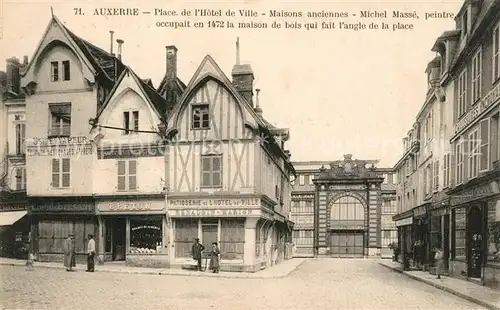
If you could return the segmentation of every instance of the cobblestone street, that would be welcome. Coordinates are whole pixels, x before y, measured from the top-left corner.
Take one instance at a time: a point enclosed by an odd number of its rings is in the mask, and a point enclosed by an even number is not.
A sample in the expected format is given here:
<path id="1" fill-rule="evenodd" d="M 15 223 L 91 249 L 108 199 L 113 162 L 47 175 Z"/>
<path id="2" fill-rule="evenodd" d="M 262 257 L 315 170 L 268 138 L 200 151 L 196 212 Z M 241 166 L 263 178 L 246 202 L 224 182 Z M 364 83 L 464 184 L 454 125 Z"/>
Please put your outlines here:
<path id="1" fill-rule="evenodd" d="M 1 283 L 0 296 L 2 309 L 180 309 L 354 309 L 482 309 L 476 305 L 422 283 L 410 279 L 379 265 L 376 260 L 356 260 L 319 259 L 306 261 L 287 278 L 277 279 L 233 279 L 105 273 L 66 272 L 62 270 L 40 268 L 30 272 L 21 267 L 0 266 Z"/>

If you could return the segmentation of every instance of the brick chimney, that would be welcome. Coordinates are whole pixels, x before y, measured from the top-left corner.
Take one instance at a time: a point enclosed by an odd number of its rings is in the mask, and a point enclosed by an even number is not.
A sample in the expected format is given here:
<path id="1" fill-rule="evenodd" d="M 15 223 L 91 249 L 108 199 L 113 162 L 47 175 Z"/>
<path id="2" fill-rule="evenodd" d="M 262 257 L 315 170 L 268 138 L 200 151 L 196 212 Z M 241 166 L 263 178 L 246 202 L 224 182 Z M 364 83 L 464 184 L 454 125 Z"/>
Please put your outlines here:
<path id="1" fill-rule="evenodd" d="M 166 68 L 165 79 L 166 83 L 164 96 L 166 101 L 169 106 L 175 105 L 177 103 L 178 95 L 176 87 L 177 73 L 177 55 L 178 49 L 173 45 L 169 45 L 171 46 L 166 46 Z"/>
<path id="2" fill-rule="evenodd" d="M 6 67 L 7 79 L 6 84 L 7 91 L 10 91 L 16 94 L 19 94 L 20 90 L 20 65 L 21 65 L 19 61 L 20 60 L 15 57 L 13 57 L 6 60 L 7 64 Z"/>
<path id="3" fill-rule="evenodd" d="M 246 100 L 252 107 L 254 106 L 253 101 L 253 88 L 254 76 L 252 68 L 249 64 L 240 65 L 240 60 L 239 37 L 236 42 L 236 63 L 232 70 L 232 82 L 237 90 Z"/>

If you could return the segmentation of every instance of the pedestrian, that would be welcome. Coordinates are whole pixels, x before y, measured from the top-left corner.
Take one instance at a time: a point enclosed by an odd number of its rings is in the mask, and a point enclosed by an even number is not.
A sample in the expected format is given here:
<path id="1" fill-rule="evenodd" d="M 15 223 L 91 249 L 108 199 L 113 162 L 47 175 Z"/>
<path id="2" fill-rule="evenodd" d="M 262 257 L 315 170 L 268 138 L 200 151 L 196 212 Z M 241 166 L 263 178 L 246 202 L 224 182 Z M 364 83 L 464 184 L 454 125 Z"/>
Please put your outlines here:
<path id="1" fill-rule="evenodd" d="M 195 241 L 192 247 L 192 255 L 193 259 L 197 261 L 197 271 L 201 271 L 201 269 L 202 251 L 206 248 L 199 242 L 199 238 L 195 238 Z"/>
<path id="2" fill-rule="evenodd" d="M 76 265 L 75 251 L 74 234 L 69 234 L 67 239 L 65 240 L 64 245 L 64 266 L 66 267 L 66 271 L 73 271 L 73 267 L 77 266 Z"/>
<path id="3" fill-rule="evenodd" d="M 436 268 L 437 279 L 441 279 L 441 274 L 443 267 L 444 263 L 443 260 L 444 256 L 442 251 L 440 248 L 436 248 L 435 253 L 435 257 L 434 255 L 435 260 Z"/>
<path id="4" fill-rule="evenodd" d="M 95 268 L 95 256 L 96 252 L 95 245 L 95 241 L 92 234 L 89 234 L 88 236 L 89 242 L 88 240 L 87 251 L 87 272 L 94 272 Z"/>
<path id="5" fill-rule="evenodd" d="M 213 271 L 213 273 L 219 273 L 220 267 L 220 250 L 219 250 L 217 242 L 213 242 L 212 245 L 211 255 L 210 264 L 210 269 L 214 270 Z"/>
<path id="6" fill-rule="evenodd" d="M 27 244 L 28 259 L 27 257 L 26 266 L 26 270 L 29 271 L 33 271 L 34 265 L 34 254 L 33 254 L 30 246 L 28 245 Z"/>

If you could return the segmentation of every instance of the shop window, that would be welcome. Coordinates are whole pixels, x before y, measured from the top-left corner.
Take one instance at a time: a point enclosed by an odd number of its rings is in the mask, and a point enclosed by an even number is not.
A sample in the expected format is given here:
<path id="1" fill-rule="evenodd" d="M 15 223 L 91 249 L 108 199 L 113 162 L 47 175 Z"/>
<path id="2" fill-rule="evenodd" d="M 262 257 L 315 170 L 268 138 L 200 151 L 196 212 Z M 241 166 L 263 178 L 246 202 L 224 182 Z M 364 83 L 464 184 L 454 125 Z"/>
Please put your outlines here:
<path id="1" fill-rule="evenodd" d="M 452 233 L 453 237 L 452 258 L 455 259 L 459 259 L 464 260 L 466 256 L 465 248 L 466 244 L 466 217 L 465 208 L 459 208 L 454 210 L 452 215 L 453 219 Z"/>
<path id="2" fill-rule="evenodd" d="M 199 223 L 198 219 L 179 219 L 175 221 L 175 231 L 174 235 L 175 251 L 175 257 L 182 258 L 188 258 L 192 256 L 191 248 L 195 238 L 199 237 L 198 233 L 198 229 Z"/>
<path id="3" fill-rule="evenodd" d="M 435 248 L 442 248 L 442 244 L 441 239 L 442 241 L 441 224 L 441 217 L 439 216 L 434 216 L 432 217 L 431 218 L 431 242 L 430 246 L 432 251 Z"/>
<path id="4" fill-rule="evenodd" d="M 243 259 L 244 252 L 245 234 L 245 219 L 243 218 L 241 219 L 222 219 L 220 223 L 221 225 L 220 229 L 221 229 L 220 245 L 221 259 L 234 260 Z"/>
<path id="5" fill-rule="evenodd" d="M 130 245 L 129 252 L 134 254 L 135 253 L 157 253 L 161 251 L 162 247 L 162 218 L 157 218 L 153 219 L 130 219 Z"/>
<path id="6" fill-rule="evenodd" d="M 487 260 L 488 264 L 494 264 L 500 266 L 500 200 L 495 203 L 490 203 L 488 207 L 488 238 L 487 242 L 488 254 Z"/>

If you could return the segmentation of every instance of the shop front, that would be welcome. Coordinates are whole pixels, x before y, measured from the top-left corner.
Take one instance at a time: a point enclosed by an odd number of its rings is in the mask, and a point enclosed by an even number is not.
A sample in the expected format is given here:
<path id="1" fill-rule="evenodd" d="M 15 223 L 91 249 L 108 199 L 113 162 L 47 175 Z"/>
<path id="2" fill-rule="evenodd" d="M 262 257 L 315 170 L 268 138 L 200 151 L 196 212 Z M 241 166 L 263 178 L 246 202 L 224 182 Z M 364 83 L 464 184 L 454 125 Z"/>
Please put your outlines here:
<path id="1" fill-rule="evenodd" d="M 25 192 L 8 192 L 4 191 L 0 193 L 0 257 L 24 259 L 27 257 L 27 253 L 29 242 L 30 223 L 29 218 L 27 215 L 27 202 Z"/>
<path id="2" fill-rule="evenodd" d="M 29 203 L 28 214 L 31 218 L 31 226 L 32 246 L 36 258 L 40 261 L 62 262 L 64 254 L 64 242 L 71 233 L 75 236 L 75 241 L 76 259 L 77 263 L 86 263 L 86 248 L 88 240 L 88 234 L 96 234 L 97 223 L 95 215 L 95 205 L 92 197 L 79 197 L 60 197 L 28 198 Z"/>
<path id="3" fill-rule="evenodd" d="M 98 262 L 102 264 L 111 261 L 123 261 L 128 266 L 168 268 L 169 263 L 168 257 L 167 226 L 164 195 L 154 197 L 146 196 L 142 197 L 136 196 L 130 196 L 122 198 L 98 198 L 96 211 L 98 222 Z"/>
<path id="4" fill-rule="evenodd" d="M 430 248 L 429 262 L 432 267 L 435 267 L 435 260 L 433 259 L 435 254 L 435 249 L 441 249 L 443 253 L 443 272 L 446 274 L 449 267 L 450 251 L 450 215 L 449 198 L 445 198 L 443 194 L 440 192 L 441 198 L 437 197 L 432 205 L 430 213 Z"/>
<path id="5" fill-rule="evenodd" d="M 499 199 L 500 193 L 498 181 L 490 181 L 480 184 L 469 185 L 468 188 L 457 188 L 451 193 L 452 225 L 452 241 L 450 274 L 456 277 L 476 280 L 486 285 L 498 287 L 500 282 L 500 204 Z"/>
<path id="6" fill-rule="evenodd" d="M 410 260 L 413 260 L 413 236 L 412 234 L 413 214 L 409 212 L 405 212 L 405 213 L 397 216 L 395 221 L 395 225 L 398 231 L 398 244 L 401 255 L 398 257 L 398 261 L 403 264 L 405 270 L 409 268 L 410 264 Z"/>
<path id="7" fill-rule="evenodd" d="M 205 195 L 200 197 L 185 198 L 175 197 L 168 197 L 168 215 L 172 220 L 172 242 L 171 255 L 173 268 L 186 268 L 194 265 L 191 255 L 191 248 L 195 238 L 199 238 L 201 243 L 209 250 L 214 242 L 218 242 L 221 255 L 221 271 L 239 271 L 254 272 L 278 262 L 284 254 L 286 235 L 283 226 L 275 222 L 286 222 L 284 217 L 274 212 L 266 200 L 255 196 L 219 197 Z"/>
<path id="8" fill-rule="evenodd" d="M 413 255 L 413 266 L 421 270 L 426 270 L 430 261 L 429 259 L 430 247 L 430 225 L 429 208 L 430 204 L 426 203 L 417 207 L 413 209 L 413 224 L 412 228 L 413 240 L 413 247 L 412 251 Z"/>

